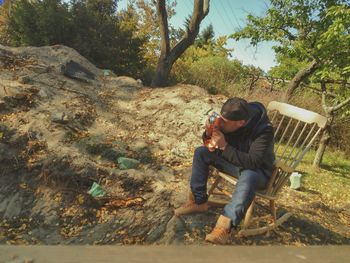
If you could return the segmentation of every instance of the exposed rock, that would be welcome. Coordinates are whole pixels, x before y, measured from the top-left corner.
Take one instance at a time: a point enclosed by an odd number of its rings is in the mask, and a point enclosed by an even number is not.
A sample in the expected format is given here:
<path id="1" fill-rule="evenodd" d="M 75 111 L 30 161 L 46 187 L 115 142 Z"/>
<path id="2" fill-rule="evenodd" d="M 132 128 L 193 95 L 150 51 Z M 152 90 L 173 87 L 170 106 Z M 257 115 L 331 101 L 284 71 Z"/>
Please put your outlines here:
<path id="1" fill-rule="evenodd" d="M 180 217 L 173 216 L 169 221 L 166 226 L 164 231 L 163 236 L 159 243 L 164 244 L 169 244 L 167 245 L 174 244 L 178 244 L 183 243 L 184 236 L 185 232 L 185 227 L 183 222 Z M 162 228 L 158 229 L 162 231 Z"/>
<path id="2" fill-rule="evenodd" d="M 6 103 L 2 100 L 0 100 L 0 110 L 2 110 L 6 108 Z"/>
<path id="3" fill-rule="evenodd" d="M 18 82 L 22 84 L 29 84 L 33 81 L 32 80 L 31 76 L 25 75 L 26 76 L 21 76 L 18 78 Z"/>
<path id="4" fill-rule="evenodd" d="M 54 112 L 53 111 L 51 119 L 53 123 L 54 122 L 62 124 L 67 124 L 69 120 L 69 119 L 65 112 Z"/>
<path id="5" fill-rule="evenodd" d="M 67 77 L 88 83 L 90 83 L 90 81 L 95 79 L 95 75 L 91 72 L 85 68 L 81 65 L 74 61 L 71 60 L 67 62 L 61 67 L 62 73 L 64 75 Z"/>
<path id="6" fill-rule="evenodd" d="M 11 219 L 20 215 L 22 209 L 23 201 L 21 196 L 19 192 L 17 192 L 8 199 L 8 202 L 6 206 L 6 210 L 4 211 L 3 218 L 7 219 Z M 4 208 L 4 205 L 0 205 L 1 206 Z M 5 199 L 4 202 L 6 201 Z M 0 210 L 1 212 L 1 207 Z"/>

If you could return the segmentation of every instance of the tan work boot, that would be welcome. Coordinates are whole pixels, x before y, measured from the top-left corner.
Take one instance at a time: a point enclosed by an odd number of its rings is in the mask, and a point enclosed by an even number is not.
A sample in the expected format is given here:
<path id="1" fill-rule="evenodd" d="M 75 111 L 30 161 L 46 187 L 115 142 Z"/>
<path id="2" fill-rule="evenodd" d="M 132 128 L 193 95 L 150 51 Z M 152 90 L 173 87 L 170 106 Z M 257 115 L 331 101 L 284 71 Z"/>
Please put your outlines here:
<path id="1" fill-rule="evenodd" d="M 216 244 L 226 244 L 231 234 L 231 219 L 222 215 L 220 215 L 216 224 L 216 225 L 210 234 L 206 235 L 205 241 L 207 241 Z"/>
<path id="2" fill-rule="evenodd" d="M 175 216 L 179 216 L 187 214 L 204 212 L 208 211 L 208 202 L 206 202 L 202 204 L 196 204 L 195 201 L 193 194 L 190 191 L 187 202 L 180 207 L 174 210 L 174 212 Z"/>

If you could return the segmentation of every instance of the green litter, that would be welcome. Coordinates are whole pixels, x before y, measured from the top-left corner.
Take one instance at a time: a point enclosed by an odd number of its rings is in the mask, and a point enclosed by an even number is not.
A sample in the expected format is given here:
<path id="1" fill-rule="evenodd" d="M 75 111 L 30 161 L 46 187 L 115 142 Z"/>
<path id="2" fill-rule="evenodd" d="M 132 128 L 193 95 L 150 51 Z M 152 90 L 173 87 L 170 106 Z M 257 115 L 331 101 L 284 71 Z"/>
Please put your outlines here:
<path id="1" fill-rule="evenodd" d="M 109 76 L 110 74 L 110 70 L 106 69 L 104 69 L 103 72 L 104 76 Z"/>
<path id="2" fill-rule="evenodd" d="M 131 158 L 121 157 L 120 156 L 117 160 L 119 166 L 119 170 L 120 169 L 122 170 L 129 169 L 137 168 L 140 163 L 139 161 Z"/>
<path id="3" fill-rule="evenodd" d="M 298 189 L 301 187 L 301 178 L 302 174 L 295 172 L 293 172 L 290 176 L 290 188 L 297 190 Z"/>
<path id="4" fill-rule="evenodd" d="M 92 195 L 94 197 L 102 197 L 106 195 L 107 193 L 103 190 L 101 186 L 95 182 L 94 181 L 89 191 L 88 190 L 88 194 Z"/>

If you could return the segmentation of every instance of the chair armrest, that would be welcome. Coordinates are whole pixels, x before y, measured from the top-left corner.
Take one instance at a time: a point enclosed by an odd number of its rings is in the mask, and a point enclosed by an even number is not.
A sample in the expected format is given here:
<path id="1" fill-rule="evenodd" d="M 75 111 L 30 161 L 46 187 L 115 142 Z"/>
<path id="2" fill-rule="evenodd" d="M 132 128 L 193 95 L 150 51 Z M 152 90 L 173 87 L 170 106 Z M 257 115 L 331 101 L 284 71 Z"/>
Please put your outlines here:
<path id="1" fill-rule="evenodd" d="M 291 167 L 280 161 L 277 161 L 275 165 L 275 167 L 279 168 L 285 172 L 290 173 L 294 172 L 295 170 L 295 169 Z"/>

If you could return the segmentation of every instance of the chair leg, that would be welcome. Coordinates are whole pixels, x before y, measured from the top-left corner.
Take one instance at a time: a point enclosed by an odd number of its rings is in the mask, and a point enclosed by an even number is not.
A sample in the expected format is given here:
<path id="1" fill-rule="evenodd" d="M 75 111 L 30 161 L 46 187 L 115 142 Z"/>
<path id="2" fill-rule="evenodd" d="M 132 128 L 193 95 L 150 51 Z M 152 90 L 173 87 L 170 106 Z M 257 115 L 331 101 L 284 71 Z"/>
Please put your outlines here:
<path id="1" fill-rule="evenodd" d="M 238 232 L 238 236 L 243 237 L 251 236 L 255 235 L 259 235 L 275 229 L 288 219 L 292 214 L 290 213 L 286 213 L 277 220 L 276 221 L 275 223 L 263 227 L 252 229 L 243 229 Z"/>
<path id="2" fill-rule="evenodd" d="M 245 216 L 243 225 L 243 229 L 247 229 L 248 228 L 251 221 L 252 216 L 254 208 L 255 200 L 255 198 L 250 205 L 247 211 Z"/>
<path id="3" fill-rule="evenodd" d="M 208 197 L 212 194 L 216 187 L 220 182 L 222 178 L 219 176 L 217 176 L 214 182 L 210 188 L 208 192 Z"/>
<path id="4" fill-rule="evenodd" d="M 276 211 L 275 200 L 270 200 L 270 209 L 273 220 L 273 222 L 276 222 L 277 217 L 276 216 Z"/>

